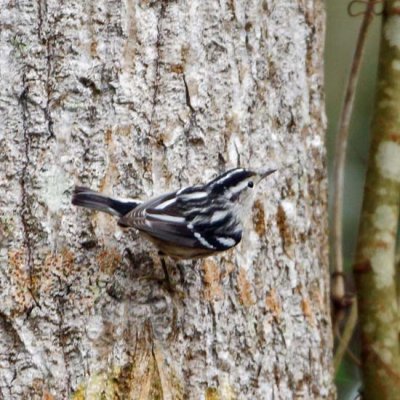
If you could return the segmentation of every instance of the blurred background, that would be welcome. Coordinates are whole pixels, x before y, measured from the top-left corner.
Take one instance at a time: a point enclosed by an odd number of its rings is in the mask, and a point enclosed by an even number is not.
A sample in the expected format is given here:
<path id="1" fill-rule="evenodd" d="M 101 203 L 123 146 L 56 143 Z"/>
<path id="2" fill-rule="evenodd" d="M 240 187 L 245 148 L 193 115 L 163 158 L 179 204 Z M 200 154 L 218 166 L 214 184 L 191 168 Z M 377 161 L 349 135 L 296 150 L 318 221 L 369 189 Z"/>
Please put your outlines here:
<path id="1" fill-rule="evenodd" d="M 355 248 L 359 219 L 369 143 L 369 133 L 373 107 L 379 45 L 380 23 L 380 17 L 375 17 L 369 30 L 357 92 L 351 127 L 345 174 L 344 221 L 344 260 L 346 269 L 351 279 L 351 265 Z M 327 27 L 325 53 L 326 110 L 328 121 L 327 141 L 330 185 L 330 198 L 332 198 L 332 185 L 333 160 L 335 145 L 335 140 L 345 88 L 355 47 L 362 16 L 350 17 L 347 11 L 349 1 L 339 0 L 326 0 L 327 14 Z M 361 388 L 358 367 L 349 357 L 345 356 L 336 378 L 339 400 L 345 400 L 356 399 L 358 392 Z M 351 347 L 353 352 L 358 356 L 357 335 L 356 330 Z M 362 11 L 363 5 L 359 3 L 354 6 L 353 10 Z"/>

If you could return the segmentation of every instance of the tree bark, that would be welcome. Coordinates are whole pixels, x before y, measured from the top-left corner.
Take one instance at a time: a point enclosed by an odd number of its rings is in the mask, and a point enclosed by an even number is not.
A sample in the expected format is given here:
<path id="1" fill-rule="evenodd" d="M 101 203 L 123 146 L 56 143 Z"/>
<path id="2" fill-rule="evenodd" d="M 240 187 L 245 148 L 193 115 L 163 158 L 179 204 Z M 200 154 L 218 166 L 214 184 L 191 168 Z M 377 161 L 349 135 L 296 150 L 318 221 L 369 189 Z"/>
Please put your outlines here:
<path id="1" fill-rule="evenodd" d="M 1 54 L 0 207 L 0 397 L 7 399 L 123 398 L 142 399 L 247 399 L 334 398 L 331 370 L 332 343 L 328 291 L 325 127 L 322 60 L 324 21 L 323 1 L 226 0 L 158 1 L 36 1 L 1 1 Z M 280 170 L 262 184 L 247 221 L 243 240 L 238 247 L 218 257 L 179 263 L 184 282 L 174 261 L 167 265 L 176 290 L 171 294 L 163 283 L 162 269 L 155 248 L 132 231 L 122 231 L 111 216 L 74 208 L 69 202 L 73 184 L 81 184 L 118 196 L 147 198 L 179 187 L 206 181 L 225 169 L 239 165 L 254 167 L 269 166 Z"/>
<path id="2" fill-rule="evenodd" d="M 400 122 L 398 116 L 400 101 L 400 74 L 398 66 L 400 59 L 400 17 L 398 13 L 398 3 L 393 0 L 388 0 L 384 2 L 375 106 L 371 131 L 371 142 L 357 245 L 353 270 L 355 275 L 359 315 L 363 385 L 366 400 L 385 399 L 394 400 L 399 397 L 400 384 L 399 323 L 400 313 L 398 299 L 398 278 L 396 274 L 396 246 L 399 226 L 400 188 Z"/>

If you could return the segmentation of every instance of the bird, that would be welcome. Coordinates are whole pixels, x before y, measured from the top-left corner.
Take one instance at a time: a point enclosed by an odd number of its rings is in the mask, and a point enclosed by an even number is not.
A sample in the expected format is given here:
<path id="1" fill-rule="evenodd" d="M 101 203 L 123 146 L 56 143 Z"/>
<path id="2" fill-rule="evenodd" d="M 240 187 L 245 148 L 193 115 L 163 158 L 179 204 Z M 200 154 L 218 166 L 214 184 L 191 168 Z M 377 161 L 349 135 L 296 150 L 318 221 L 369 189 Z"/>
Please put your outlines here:
<path id="1" fill-rule="evenodd" d="M 262 180 L 276 171 L 276 169 L 265 169 L 253 170 L 242 168 L 234 168 L 223 173 L 205 184 L 185 187 L 175 191 L 166 193 L 146 201 L 131 199 L 113 198 L 85 187 L 79 186 L 75 187 L 72 194 L 72 204 L 78 206 L 105 212 L 118 218 L 118 225 L 127 228 L 134 228 L 157 247 L 160 255 L 169 256 L 176 260 L 201 258 L 217 254 L 235 247 L 242 240 L 243 230 L 243 221 L 250 208 L 255 188 Z"/>

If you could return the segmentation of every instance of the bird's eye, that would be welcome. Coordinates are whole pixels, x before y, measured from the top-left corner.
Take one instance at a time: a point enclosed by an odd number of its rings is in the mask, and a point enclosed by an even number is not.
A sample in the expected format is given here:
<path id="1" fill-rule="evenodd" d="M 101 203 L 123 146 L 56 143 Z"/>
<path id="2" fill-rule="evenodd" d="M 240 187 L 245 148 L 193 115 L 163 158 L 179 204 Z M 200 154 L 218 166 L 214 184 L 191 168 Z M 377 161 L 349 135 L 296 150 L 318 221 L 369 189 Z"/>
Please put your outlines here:
<path id="1" fill-rule="evenodd" d="M 251 188 L 253 188 L 254 184 L 252 181 L 249 181 L 248 183 L 248 187 Z"/>

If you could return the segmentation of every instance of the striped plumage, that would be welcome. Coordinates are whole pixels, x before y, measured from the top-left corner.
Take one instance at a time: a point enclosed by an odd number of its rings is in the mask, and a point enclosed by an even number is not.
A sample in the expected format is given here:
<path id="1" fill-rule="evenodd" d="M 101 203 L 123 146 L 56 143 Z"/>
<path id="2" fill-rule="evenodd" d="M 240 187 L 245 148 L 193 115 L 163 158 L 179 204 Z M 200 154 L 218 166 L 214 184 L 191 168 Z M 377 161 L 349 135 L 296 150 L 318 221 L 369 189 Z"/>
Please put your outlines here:
<path id="1" fill-rule="evenodd" d="M 85 188 L 77 187 L 74 192 L 72 200 L 73 204 L 106 212 L 119 217 L 118 224 L 125 227 L 132 227 L 137 229 L 157 246 L 161 252 L 175 258 L 191 258 L 202 257 L 234 247 L 240 242 L 242 235 L 241 212 L 253 186 L 266 176 L 271 174 L 274 170 L 256 172 L 240 168 L 236 168 L 223 174 L 206 184 L 188 187 L 174 192 L 168 193 L 147 201 L 113 199 Z"/>

